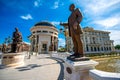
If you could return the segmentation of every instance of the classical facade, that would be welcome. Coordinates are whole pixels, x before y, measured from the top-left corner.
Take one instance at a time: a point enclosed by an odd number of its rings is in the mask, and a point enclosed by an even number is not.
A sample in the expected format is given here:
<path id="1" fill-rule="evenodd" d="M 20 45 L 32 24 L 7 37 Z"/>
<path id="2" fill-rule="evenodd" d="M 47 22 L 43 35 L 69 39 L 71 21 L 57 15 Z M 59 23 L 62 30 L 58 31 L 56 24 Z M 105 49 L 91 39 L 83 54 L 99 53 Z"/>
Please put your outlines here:
<path id="1" fill-rule="evenodd" d="M 31 51 L 40 53 L 44 53 L 42 52 L 46 53 L 50 51 L 57 51 L 58 47 L 58 31 L 53 24 L 52 24 L 48 22 L 40 22 L 36 24 L 30 29 L 31 31 L 31 35 L 29 37 L 31 44 L 31 49 L 30 47 Z"/>
<path id="2" fill-rule="evenodd" d="M 113 42 L 115 41 L 111 40 L 110 39 L 110 35 L 109 37 L 110 32 L 105 31 L 95 30 L 93 28 L 89 27 L 85 27 L 84 29 L 83 27 L 83 34 L 81 35 L 82 43 L 83 41 L 84 51 L 86 53 L 99 53 L 106 52 L 110 52 L 115 50 L 114 47 Z M 67 23 L 66 25 L 65 23 L 60 25 L 64 26 L 65 30 L 65 33 L 64 33 L 66 37 L 66 45 L 67 51 L 73 51 L 73 43 L 71 37 L 69 37 L 68 32 Z"/>

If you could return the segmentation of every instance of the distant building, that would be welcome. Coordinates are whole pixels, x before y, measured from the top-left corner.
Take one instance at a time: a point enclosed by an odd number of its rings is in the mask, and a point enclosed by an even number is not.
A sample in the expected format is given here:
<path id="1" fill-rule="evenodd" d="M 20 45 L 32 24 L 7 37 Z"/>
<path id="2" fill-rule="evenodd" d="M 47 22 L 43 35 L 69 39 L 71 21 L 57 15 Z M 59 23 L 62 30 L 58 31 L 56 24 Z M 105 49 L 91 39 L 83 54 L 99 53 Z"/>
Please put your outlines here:
<path id="1" fill-rule="evenodd" d="M 36 24 L 30 29 L 31 31 L 31 35 L 29 37 L 31 43 L 31 47 L 30 50 L 34 52 L 42 53 L 45 52 L 43 53 L 48 53 L 50 51 L 57 51 L 58 47 L 58 31 L 53 24 L 52 24 L 48 22 L 40 22 Z"/>
<path id="2" fill-rule="evenodd" d="M 22 51 L 29 51 L 30 49 L 30 44 L 29 44 L 25 42 L 22 43 L 23 48 Z"/>
<path id="3" fill-rule="evenodd" d="M 31 45 L 25 42 L 22 42 L 22 48 L 23 46 L 22 51 L 29 51 L 30 46 Z M 10 52 L 11 50 L 11 44 L 12 43 L 6 45 L 5 53 L 6 52 Z M 2 49 L 3 45 L 0 45 L 0 51 L 2 51 Z"/>
<path id="4" fill-rule="evenodd" d="M 110 35 L 109 37 L 110 32 L 105 31 L 95 30 L 94 29 L 89 27 L 85 27 L 84 29 L 83 27 L 83 35 L 82 33 L 81 37 L 83 44 L 85 54 L 86 53 L 99 53 L 106 52 L 110 52 L 115 50 L 114 47 L 113 42 L 115 41 L 111 40 L 110 39 Z M 60 25 L 64 26 L 65 30 L 65 33 L 64 33 L 66 37 L 66 45 L 67 51 L 73 51 L 73 43 L 71 37 L 69 37 L 68 32 L 67 24 L 64 23 Z"/>
<path id="5" fill-rule="evenodd" d="M 2 51 L 2 45 L 0 45 L 0 51 Z"/>

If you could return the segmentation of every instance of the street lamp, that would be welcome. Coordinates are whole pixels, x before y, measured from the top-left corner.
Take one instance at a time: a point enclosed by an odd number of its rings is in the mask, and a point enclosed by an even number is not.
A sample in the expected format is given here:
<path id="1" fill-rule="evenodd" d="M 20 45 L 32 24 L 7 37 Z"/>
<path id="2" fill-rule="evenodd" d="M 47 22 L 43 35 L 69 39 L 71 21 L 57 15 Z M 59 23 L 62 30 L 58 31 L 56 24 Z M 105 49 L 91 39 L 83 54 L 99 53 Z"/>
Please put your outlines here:
<path id="1" fill-rule="evenodd" d="M 62 28 L 60 28 L 60 33 L 63 33 L 65 37 L 65 43 L 67 43 L 66 38 L 67 40 L 68 34 L 68 23 L 64 23 L 60 22 L 60 25 L 64 27 L 64 29 Z M 67 44 L 65 44 L 65 47 L 68 52 L 67 48 Z"/>

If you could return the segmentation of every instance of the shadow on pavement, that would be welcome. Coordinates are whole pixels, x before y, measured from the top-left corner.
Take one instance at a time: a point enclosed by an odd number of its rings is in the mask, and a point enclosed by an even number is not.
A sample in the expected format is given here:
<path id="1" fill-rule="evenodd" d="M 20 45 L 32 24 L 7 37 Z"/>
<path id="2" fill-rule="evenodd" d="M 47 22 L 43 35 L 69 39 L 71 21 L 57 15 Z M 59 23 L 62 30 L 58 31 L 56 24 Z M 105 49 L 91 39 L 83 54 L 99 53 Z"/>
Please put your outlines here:
<path id="1" fill-rule="evenodd" d="M 0 69 L 4 69 L 7 68 L 5 65 L 0 64 Z"/>
<path id="2" fill-rule="evenodd" d="M 40 65 L 36 64 L 30 64 L 26 66 L 14 68 L 17 69 L 19 70 L 17 71 L 22 71 L 31 70 L 38 67 L 50 65 L 55 64 L 59 64 L 57 63 L 53 63 L 49 64 Z"/>
<path id="3" fill-rule="evenodd" d="M 33 64 L 29 64 L 29 65 L 22 67 L 18 67 L 14 69 L 18 69 L 18 71 L 23 71 L 30 70 L 34 68 L 40 67 L 42 65 Z"/>
<path id="4" fill-rule="evenodd" d="M 64 80 L 64 64 L 63 66 L 64 61 L 62 59 L 53 57 L 49 57 L 49 58 L 57 61 L 57 63 L 59 63 L 61 67 L 61 70 L 59 76 L 57 80 Z"/>

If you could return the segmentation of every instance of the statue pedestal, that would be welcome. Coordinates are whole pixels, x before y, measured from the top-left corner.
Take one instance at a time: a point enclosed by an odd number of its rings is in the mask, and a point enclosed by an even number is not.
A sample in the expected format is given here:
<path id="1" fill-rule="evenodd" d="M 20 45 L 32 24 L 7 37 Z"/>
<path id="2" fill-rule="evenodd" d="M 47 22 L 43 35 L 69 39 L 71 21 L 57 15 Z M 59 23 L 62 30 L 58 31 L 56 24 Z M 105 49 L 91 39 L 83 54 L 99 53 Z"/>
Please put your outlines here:
<path id="1" fill-rule="evenodd" d="M 64 68 L 64 76 L 65 80 L 92 80 L 89 76 L 89 70 L 94 69 L 94 67 L 99 63 L 97 62 L 92 60 L 84 61 L 76 61 L 78 62 L 71 61 L 67 59 L 66 61 L 65 59 Z"/>
<path id="2" fill-rule="evenodd" d="M 24 64 L 24 58 L 25 56 L 24 52 L 21 52 L 17 53 L 8 53 L 2 54 L 2 65 L 4 65 L 8 67 L 17 67 L 25 65 Z"/>

